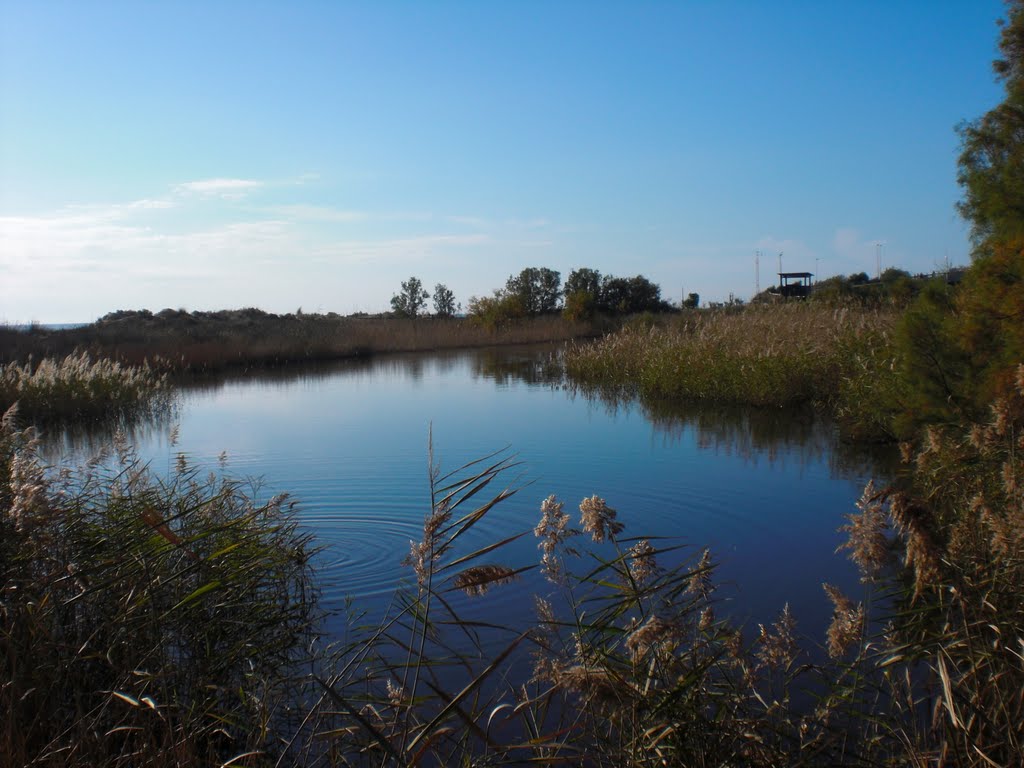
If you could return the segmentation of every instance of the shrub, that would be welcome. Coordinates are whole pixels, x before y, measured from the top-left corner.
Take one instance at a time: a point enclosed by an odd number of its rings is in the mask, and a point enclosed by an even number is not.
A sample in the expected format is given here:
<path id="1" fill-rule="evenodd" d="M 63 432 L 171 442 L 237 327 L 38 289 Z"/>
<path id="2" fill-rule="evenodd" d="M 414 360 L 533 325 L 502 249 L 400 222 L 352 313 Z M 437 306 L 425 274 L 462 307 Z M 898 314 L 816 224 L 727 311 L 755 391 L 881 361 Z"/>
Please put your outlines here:
<path id="1" fill-rule="evenodd" d="M 493 297 L 470 297 L 468 304 L 468 314 L 471 321 L 486 328 L 491 331 L 496 331 L 519 319 L 526 317 L 527 313 L 520 297 L 514 294 L 495 292 Z"/>

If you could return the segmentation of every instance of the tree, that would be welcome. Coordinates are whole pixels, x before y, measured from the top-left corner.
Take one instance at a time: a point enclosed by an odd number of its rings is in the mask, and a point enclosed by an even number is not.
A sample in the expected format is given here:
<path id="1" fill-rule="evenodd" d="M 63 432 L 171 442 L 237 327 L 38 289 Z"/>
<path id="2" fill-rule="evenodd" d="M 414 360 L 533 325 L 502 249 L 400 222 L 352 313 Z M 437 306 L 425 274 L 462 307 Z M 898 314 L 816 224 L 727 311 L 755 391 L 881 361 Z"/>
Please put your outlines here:
<path id="1" fill-rule="evenodd" d="M 401 283 L 401 292 L 391 298 L 391 306 L 394 313 L 402 317 L 415 318 L 424 307 L 429 295 L 423 288 L 420 279 L 414 276 Z"/>
<path id="2" fill-rule="evenodd" d="M 641 275 L 630 278 L 605 276 L 602 281 L 599 303 L 599 309 L 614 314 L 631 314 L 643 312 L 657 312 L 666 311 L 670 307 L 660 298 L 660 287 Z"/>
<path id="3" fill-rule="evenodd" d="M 506 293 L 518 297 L 526 313 L 531 315 L 535 315 L 552 312 L 558 309 L 561 292 L 561 281 L 559 272 L 546 268 L 538 268 L 530 267 L 522 270 L 518 275 L 510 276 L 506 283 Z"/>
<path id="4" fill-rule="evenodd" d="M 601 283 L 601 275 L 599 271 L 588 268 L 582 268 L 571 271 L 566 281 L 563 291 L 564 296 L 567 298 L 572 294 L 583 291 L 589 293 L 596 302 L 599 298 Z"/>
<path id="5" fill-rule="evenodd" d="M 493 297 L 470 297 L 468 304 L 468 314 L 472 321 L 493 331 L 510 322 L 523 317 L 526 313 L 519 296 L 505 292 L 495 291 Z"/>
<path id="6" fill-rule="evenodd" d="M 922 292 L 904 319 L 899 334 L 909 393 L 919 421 L 932 422 L 967 418 L 980 421 L 985 418 L 991 400 L 1012 393 L 1018 364 L 1024 359 L 1024 117 L 1024 0 L 1010 0 L 999 43 L 1001 57 L 992 66 L 1005 87 L 1005 100 L 977 120 L 959 126 L 962 145 L 957 176 L 965 194 L 957 209 L 971 224 L 973 241 L 972 264 L 955 294 L 945 285 Z"/>
<path id="7" fill-rule="evenodd" d="M 453 292 L 445 284 L 437 283 L 435 287 L 433 298 L 434 311 L 437 316 L 444 317 L 451 317 L 457 312 L 459 308 L 456 304 Z"/>
<path id="8" fill-rule="evenodd" d="M 958 205 L 958 210 L 972 225 L 972 236 L 976 244 L 975 257 L 983 255 L 993 240 L 1016 238 L 1024 236 L 1024 0 L 1011 0 L 1008 4 L 1008 18 L 1002 28 L 999 45 L 1002 56 L 992 64 L 997 78 L 1004 83 L 1006 94 L 1004 101 L 975 121 L 963 124 L 958 129 L 962 141 L 959 163 L 958 181 L 964 189 L 964 198 Z"/>
<path id="9" fill-rule="evenodd" d="M 563 311 L 563 317 L 568 320 L 574 322 L 579 322 L 591 319 L 594 315 L 596 307 L 596 301 L 594 295 L 589 291 L 580 289 L 570 293 L 566 294 Z"/>
<path id="10" fill-rule="evenodd" d="M 698 293 L 690 293 L 687 297 L 683 302 L 683 307 L 688 308 L 696 308 L 699 306 L 700 298 Z"/>

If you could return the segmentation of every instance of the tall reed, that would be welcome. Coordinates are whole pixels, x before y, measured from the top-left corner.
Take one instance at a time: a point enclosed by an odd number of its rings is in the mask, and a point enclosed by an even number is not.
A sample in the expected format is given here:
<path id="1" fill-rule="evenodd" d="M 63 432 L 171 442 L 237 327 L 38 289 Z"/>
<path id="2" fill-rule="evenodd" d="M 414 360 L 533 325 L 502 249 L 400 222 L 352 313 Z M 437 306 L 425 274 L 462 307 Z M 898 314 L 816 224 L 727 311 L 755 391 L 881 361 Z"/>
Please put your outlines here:
<path id="1" fill-rule="evenodd" d="M 857 307 L 832 307 L 811 303 L 790 303 L 779 305 L 687 312 L 665 323 L 633 323 L 593 344 L 576 344 L 567 356 L 567 372 L 579 384 L 608 388 L 652 399 L 678 398 L 774 407 L 811 402 L 835 406 L 852 431 L 859 430 L 864 436 L 883 437 L 890 424 L 889 413 L 896 388 L 891 332 L 897 315 L 888 310 Z"/>
<path id="2" fill-rule="evenodd" d="M 259 503 L 235 480 L 212 477 L 204 479 L 181 458 L 176 473 L 166 481 L 157 480 L 124 444 L 80 471 L 48 472 L 37 459 L 35 430 L 18 430 L 9 411 L 0 428 L 0 707 L 0 754 L 7 765 L 70 766 L 185 766 L 224 763 L 243 754 L 272 754 L 280 749 L 273 739 L 299 702 L 298 664 L 308 657 L 304 648 L 315 627 L 317 597 L 310 561 L 313 551 L 309 537 L 299 531 L 289 506 L 282 497 Z"/>
<path id="3" fill-rule="evenodd" d="M 334 674 L 320 679 L 325 697 L 307 722 L 312 728 L 300 760 L 331 765 L 472 765 L 579 764 L 600 766 L 864 764 L 862 746 L 847 744 L 847 723 L 839 700 L 818 714 L 801 707 L 797 690 L 805 685 L 828 692 L 827 680 L 807 666 L 789 610 L 750 642 L 719 616 L 710 552 L 689 555 L 672 541 L 655 541 L 631 535 L 607 501 L 595 495 L 580 501 L 578 523 L 554 495 L 543 500 L 533 534 L 538 543 L 539 566 L 508 563 L 501 553 L 530 529 L 474 551 L 461 551 L 464 534 L 515 492 L 515 485 L 484 496 L 482 492 L 516 464 L 501 453 L 447 475 L 431 472 L 431 505 L 425 517 L 422 539 L 411 545 L 409 581 L 386 618 L 334 660 Z M 537 583 L 533 620 L 502 623 L 486 605 L 506 591 Z"/>
<path id="4" fill-rule="evenodd" d="M 141 367 L 132 367 L 107 359 L 93 359 L 86 352 L 75 352 L 61 359 L 46 358 L 34 363 L 0 365 L 0 410 L 5 411 L 17 403 L 21 419 L 35 422 L 78 421 L 103 417 L 134 416 L 152 412 L 166 405 L 170 397 L 166 377 L 144 363 Z"/>

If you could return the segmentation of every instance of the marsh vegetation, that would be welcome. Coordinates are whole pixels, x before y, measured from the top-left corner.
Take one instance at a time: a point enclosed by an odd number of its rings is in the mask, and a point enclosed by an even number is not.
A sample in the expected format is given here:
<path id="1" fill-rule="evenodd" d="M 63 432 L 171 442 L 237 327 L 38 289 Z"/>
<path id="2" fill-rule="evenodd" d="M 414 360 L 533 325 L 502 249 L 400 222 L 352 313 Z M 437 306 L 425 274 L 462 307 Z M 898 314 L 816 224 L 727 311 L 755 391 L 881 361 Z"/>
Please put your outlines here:
<path id="1" fill-rule="evenodd" d="M 37 433 L 9 409 L 0 427 L 0 752 L 7 763 L 30 765 L 493 765 L 522 763 L 605 765 L 1018 765 L 1024 762 L 1024 639 L 1024 244 L 1021 215 L 1024 4 L 1011 1 L 995 71 L 1006 87 L 1006 102 L 961 130 L 960 179 L 975 240 L 974 260 L 960 288 L 926 286 L 905 310 L 808 304 L 686 313 L 667 321 L 644 318 L 569 358 L 569 372 L 580 381 L 618 394 L 776 405 L 813 402 L 832 410 L 851 438 L 900 439 L 904 468 L 900 482 L 881 489 L 869 483 L 846 517 L 841 548 L 857 566 L 865 591 L 858 596 L 824 583 L 833 618 L 821 637 L 800 636 L 800 616 L 785 605 L 755 632 L 739 632 L 722 608 L 713 552 L 633 530 L 628 497 L 612 503 L 591 491 L 578 503 L 579 519 L 553 494 L 540 500 L 536 523 L 482 543 L 475 536 L 519 492 L 515 459 L 499 451 L 445 473 L 431 456 L 423 525 L 405 560 L 405 578 L 384 616 L 363 627 L 355 610 L 347 633 L 328 644 L 313 566 L 316 547 L 282 497 L 264 498 L 224 474 L 202 479 L 185 458 L 165 477 L 154 476 L 123 441 L 82 469 L 46 468 L 39 459 Z M 358 354 L 360 350 L 471 344 L 534 305 L 518 304 L 512 281 L 493 301 L 498 323 L 436 323 L 427 342 L 423 324 L 344 326 L 340 318 L 272 318 L 253 310 L 222 317 L 179 313 L 109 317 L 92 328 L 57 336 L 34 330 L 14 339 L 6 352 L 60 356 L 78 347 L 137 364 L 159 353 L 174 366 L 193 368 Z M 154 375 L 80 357 L 3 369 L 8 394 L 38 420 L 57 407 L 72 413 L 144 403 L 160 386 Z M 518 623 L 479 613 L 478 607 L 525 583 L 530 573 L 544 577 L 531 619 Z M 506 326 L 561 339 L 577 327 L 551 315 L 540 324 Z M 519 560 L 516 546 L 532 536 L 535 557 Z M 588 312 L 587 297 L 574 292 L 573 311 Z"/>
<path id="2" fill-rule="evenodd" d="M 280 316 L 253 308 L 213 312 L 191 312 L 167 309 L 155 314 L 145 310 L 114 312 L 87 326 L 61 330 L 0 328 L 1 362 L 19 362 L 86 353 L 95 358 L 107 358 L 136 368 L 147 364 L 162 371 L 208 372 L 229 369 L 330 361 L 388 353 L 557 341 L 598 334 L 605 327 L 599 323 L 573 322 L 554 315 L 531 318 L 521 317 L 499 325 L 489 325 L 458 317 L 368 317 L 297 313 Z"/>

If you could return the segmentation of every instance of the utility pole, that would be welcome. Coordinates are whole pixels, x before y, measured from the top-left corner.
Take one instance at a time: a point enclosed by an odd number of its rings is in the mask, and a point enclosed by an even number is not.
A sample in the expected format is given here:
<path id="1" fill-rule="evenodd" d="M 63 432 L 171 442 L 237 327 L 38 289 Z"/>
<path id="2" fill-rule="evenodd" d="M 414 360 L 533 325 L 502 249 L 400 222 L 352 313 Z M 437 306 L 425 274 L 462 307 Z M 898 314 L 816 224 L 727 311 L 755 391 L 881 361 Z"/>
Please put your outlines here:
<path id="1" fill-rule="evenodd" d="M 882 255 L 882 251 L 883 243 L 880 241 L 876 243 L 876 279 L 880 279 L 881 271 Z"/>
<path id="2" fill-rule="evenodd" d="M 760 250 L 755 250 L 755 296 L 760 293 L 759 270 Z"/>

